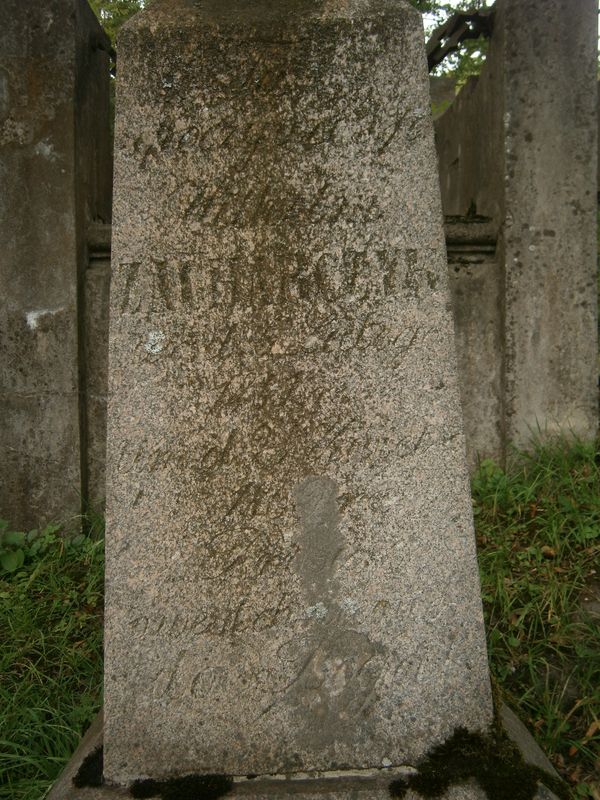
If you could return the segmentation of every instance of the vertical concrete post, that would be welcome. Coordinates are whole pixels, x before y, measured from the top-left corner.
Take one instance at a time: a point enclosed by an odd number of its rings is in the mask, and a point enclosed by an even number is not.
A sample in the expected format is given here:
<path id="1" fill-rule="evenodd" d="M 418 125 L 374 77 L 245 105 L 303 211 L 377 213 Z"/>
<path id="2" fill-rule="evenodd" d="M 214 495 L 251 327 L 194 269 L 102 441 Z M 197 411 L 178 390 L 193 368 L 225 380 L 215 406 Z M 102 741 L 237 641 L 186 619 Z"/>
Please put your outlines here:
<path id="1" fill-rule="evenodd" d="M 99 223 L 89 226 L 87 240 L 88 258 L 85 276 L 85 321 L 84 354 L 86 398 L 86 464 L 89 508 L 98 513 L 104 510 L 105 488 L 106 441 L 108 381 L 108 339 L 109 315 L 111 226 Z"/>
<path id="2" fill-rule="evenodd" d="M 449 109 L 435 122 L 444 214 L 450 217 L 450 237 L 456 221 L 485 223 L 496 235 L 496 256 L 474 275 L 458 266 L 452 284 L 468 445 L 472 463 L 480 456 L 503 457 L 510 446 L 527 447 L 538 433 L 545 437 L 559 432 L 593 440 L 597 429 L 596 215 L 597 211 L 597 5 L 595 0 L 498 0 L 489 55 L 481 75 L 467 84 Z M 500 346 L 492 352 L 486 344 L 497 336 L 500 330 Z M 484 297 L 473 291 L 472 276 L 484 287 Z M 478 310 L 496 307 L 494 318 Z M 478 225 L 469 225 L 476 236 Z"/>
<path id="3" fill-rule="evenodd" d="M 498 20 L 504 27 L 505 66 L 504 73 L 505 183 L 503 242 L 505 273 L 505 351 L 506 433 L 508 441 L 524 447 L 539 427 L 544 435 L 561 431 L 592 440 L 597 430 L 597 332 L 596 235 L 597 213 L 597 4 L 596 0 L 505 0 Z"/>
<path id="4" fill-rule="evenodd" d="M 83 356 L 84 292 L 87 223 L 95 219 L 110 220 L 110 152 L 108 120 L 109 43 L 85 0 L 6 0 L 0 5 L 0 276 L 0 390 L 3 408 L 0 425 L 0 515 L 19 527 L 32 527 L 49 519 L 80 513 L 87 492 L 86 461 L 85 369 Z"/>

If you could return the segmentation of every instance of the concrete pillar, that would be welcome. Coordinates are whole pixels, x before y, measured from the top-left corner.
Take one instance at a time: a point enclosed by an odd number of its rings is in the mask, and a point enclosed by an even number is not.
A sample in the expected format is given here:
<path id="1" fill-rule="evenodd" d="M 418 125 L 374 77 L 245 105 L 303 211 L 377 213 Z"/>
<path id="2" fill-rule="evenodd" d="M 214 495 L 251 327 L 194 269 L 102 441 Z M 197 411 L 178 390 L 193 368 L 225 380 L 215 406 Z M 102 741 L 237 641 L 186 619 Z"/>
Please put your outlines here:
<path id="1" fill-rule="evenodd" d="M 468 430 L 477 432 L 468 442 L 473 462 L 478 455 L 503 458 L 509 446 L 527 447 L 535 435 L 549 436 L 557 432 L 593 440 L 597 429 L 596 212 L 597 177 L 596 46 L 597 7 L 594 0 L 498 0 L 489 55 L 481 75 L 467 84 L 447 112 L 435 123 L 444 213 L 467 221 L 488 221 L 497 239 L 495 262 L 489 262 L 488 288 L 499 298 L 495 322 L 478 313 L 479 299 L 468 292 L 455 294 L 457 331 L 463 344 L 469 339 L 458 330 L 465 319 L 480 326 L 475 340 L 482 342 L 499 323 L 502 332 L 500 348 L 494 353 L 470 347 L 458 355 L 461 363 L 471 362 L 468 372 L 461 371 L 462 394 L 475 399 L 465 406 Z M 498 393 L 494 426 L 501 438 L 489 437 L 489 394 Z"/>
<path id="2" fill-rule="evenodd" d="M 597 2 L 590 0 L 510 0 L 501 11 L 499 22 L 505 29 L 504 123 L 505 127 L 505 189 L 503 238 L 505 275 L 505 353 L 506 439 L 522 447 L 539 428 L 543 434 L 560 431 L 593 440 L 598 426 L 597 383 L 597 187 L 596 183 L 597 133 L 596 87 L 597 63 Z"/>
<path id="3" fill-rule="evenodd" d="M 503 339 L 502 320 L 499 310 L 502 306 L 502 287 L 497 268 L 497 231 L 493 222 L 486 219 L 449 218 L 446 222 L 446 240 L 450 286 L 453 304 L 460 387 L 469 466 L 475 467 L 481 454 L 499 457 L 504 450 L 504 432 L 502 426 L 502 361 Z"/>
<path id="4" fill-rule="evenodd" d="M 29 528 L 53 519 L 80 514 L 87 495 L 86 442 L 87 436 L 83 332 L 85 312 L 86 227 L 91 220 L 110 221 L 111 170 L 108 111 L 109 43 L 85 0 L 4 0 L 0 7 L 0 267 L 0 293 L 3 299 L 0 315 L 0 390 L 3 408 L 0 426 L 0 515 L 19 528 Z"/>

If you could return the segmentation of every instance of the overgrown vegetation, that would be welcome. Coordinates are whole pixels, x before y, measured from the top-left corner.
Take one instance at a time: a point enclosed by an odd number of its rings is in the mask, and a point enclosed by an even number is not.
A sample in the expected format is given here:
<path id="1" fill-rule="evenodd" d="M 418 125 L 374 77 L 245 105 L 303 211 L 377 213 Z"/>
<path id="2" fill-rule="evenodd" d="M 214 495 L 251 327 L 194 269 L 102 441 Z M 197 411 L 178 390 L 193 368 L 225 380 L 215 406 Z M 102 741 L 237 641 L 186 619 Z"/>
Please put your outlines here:
<path id="1" fill-rule="evenodd" d="M 435 76 L 446 76 L 452 79 L 458 91 L 471 76 L 479 75 L 485 61 L 488 49 L 488 40 L 482 37 L 464 41 L 457 52 L 450 55 L 432 71 Z M 456 12 L 472 12 L 490 8 L 495 0 L 453 0 L 449 2 L 441 0 L 409 0 L 413 6 L 423 14 L 425 32 L 427 39 L 436 28 L 444 23 Z"/>
<path id="2" fill-rule="evenodd" d="M 89 3 L 104 29 L 111 39 L 114 45 L 118 31 L 124 23 L 144 6 L 143 0 L 88 0 Z"/>
<path id="3" fill-rule="evenodd" d="M 600 627 L 590 598 L 600 589 L 598 558 L 600 550 L 600 457 L 593 445 L 576 444 L 539 447 L 533 455 L 516 457 L 507 472 L 486 461 L 473 479 L 474 506 L 492 674 L 499 694 L 516 710 L 569 783 L 573 798 L 600 800 Z M 0 799 L 5 800 L 40 800 L 62 768 L 101 703 L 102 573 L 102 540 L 91 538 L 61 539 L 53 527 L 32 537 L 7 537 L 5 527 L 2 538 L 5 550 L 23 549 L 22 564 L 0 572 L 0 637 L 3 643 L 0 659 Z"/>
<path id="4" fill-rule="evenodd" d="M 0 542 L 3 566 L 0 570 L 0 766 L 0 797 L 4 800 L 40 800 L 58 775 L 101 704 L 102 660 L 103 542 L 101 538 L 78 537 L 69 539 L 58 537 L 58 526 L 51 526 L 34 534 L 18 536 L 3 526 Z"/>
<path id="5" fill-rule="evenodd" d="M 473 481 L 474 506 L 491 670 L 502 696 L 530 728 L 559 771 L 573 785 L 573 797 L 600 800 L 600 624 L 592 598 L 600 589 L 600 490 L 599 455 L 591 444 L 540 446 L 532 456 L 519 455 L 508 472 L 489 462 L 483 464 Z"/>

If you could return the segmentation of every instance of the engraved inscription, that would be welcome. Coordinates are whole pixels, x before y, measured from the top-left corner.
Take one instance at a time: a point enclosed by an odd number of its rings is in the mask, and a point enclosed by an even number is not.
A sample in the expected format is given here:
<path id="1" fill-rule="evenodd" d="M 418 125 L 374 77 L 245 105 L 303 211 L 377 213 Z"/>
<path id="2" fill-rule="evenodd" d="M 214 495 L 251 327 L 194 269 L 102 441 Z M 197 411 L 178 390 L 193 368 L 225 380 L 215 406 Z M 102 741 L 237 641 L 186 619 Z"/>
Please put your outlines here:
<path id="1" fill-rule="evenodd" d="M 266 253 L 242 252 L 236 257 L 224 256 L 220 259 L 200 254 L 194 259 L 187 258 L 173 261 L 149 259 L 143 265 L 139 262 L 121 263 L 114 272 L 121 299 L 120 311 L 135 314 L 167 313 L 174 310 L 193 311 L 200 299 L 212 310 L 230 315 L 237 310 L 252 314 L 272 308 L 288 314 L 296 307 L 311 313 L 314 323 L 318 324 L 320 317 L 346 310 L 354 315 L 361 307 L 379 299 L 400 296 L 409 301 L 437 288 L 441 263 L 428 252 L 409 248 L 371 248 L 358 251 L 348 250 L 322 252 L 310 260 L 303 251 L 283 249 L 274 242 Z M 358 344 L 361 337 L 360 328 L 355 334 Z"/>

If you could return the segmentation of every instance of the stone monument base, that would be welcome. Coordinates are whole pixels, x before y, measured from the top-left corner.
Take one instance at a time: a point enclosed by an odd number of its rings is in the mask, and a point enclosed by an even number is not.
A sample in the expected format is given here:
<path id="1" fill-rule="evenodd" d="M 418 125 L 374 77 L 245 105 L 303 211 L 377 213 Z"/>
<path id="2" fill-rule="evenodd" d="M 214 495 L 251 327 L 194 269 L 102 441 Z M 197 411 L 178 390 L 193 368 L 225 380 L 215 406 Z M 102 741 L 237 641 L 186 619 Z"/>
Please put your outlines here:
<path id="1" fill-rule="evenodd" d="M 296 800 L 316 800 L 325 796 L 334 800 L 387 800 L 391 797 L 390 786 L 394 781 L 410 779 L 417 771 L 412 767 L 389 768 L 371 770 L 286 776 L 280 775 L 234 778 L 232 787 L 224 796 L 228 798 L 246 798 L 250 800 L 281 800 L 292 797 Z M 155 794 L 139 789 L 101 784 L 101 751 L 103 744 L 103 717 L 101 711 L 88 730 L 61 776 L 48 795 L 47 800 L 115 800 L 139 797 L 155 797 L 164 800 L 213 800 L 217 796 L 207 787 L 203 789 L 200 779 L 195 790 L 188 787 L 185 792 L 167 784 Z M 502 706 L 499 713 L 499 720 L 505 734 L 516 746 L 525 764 L 546 772 L 550 786 L 557 781 L 558 777 L 551 764 L 528 731 L 509 708 Z M 437 800 L 494 800 L 473 780 L 452 786 Z M 532 800 L 558 800 L 558 796 L 541 779 Z M 403 796 L 403 800 L 422 800 L 423 796 L 409 788 Z"/>

